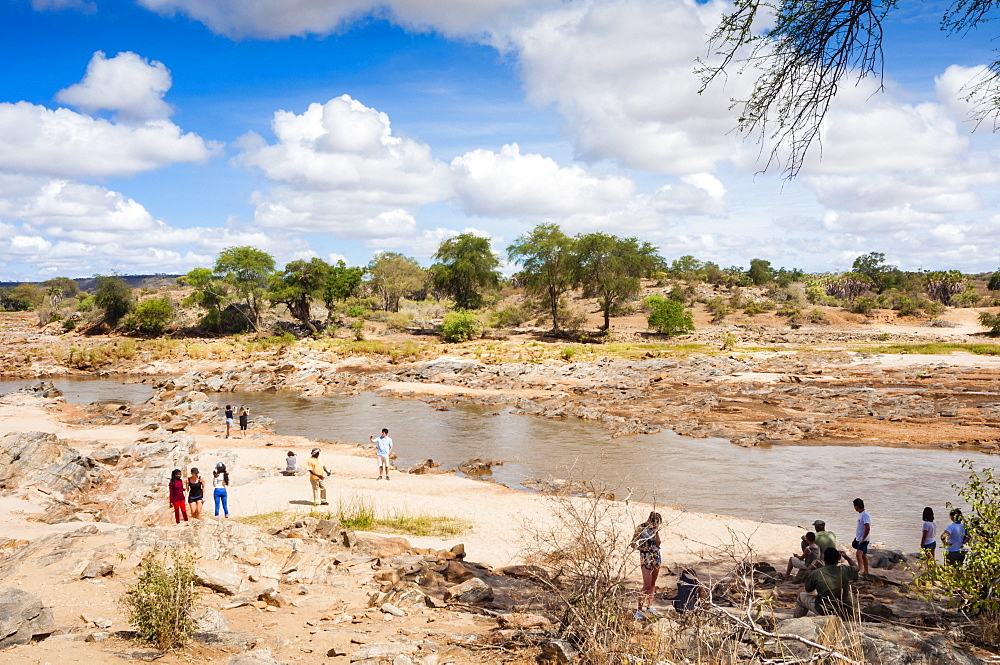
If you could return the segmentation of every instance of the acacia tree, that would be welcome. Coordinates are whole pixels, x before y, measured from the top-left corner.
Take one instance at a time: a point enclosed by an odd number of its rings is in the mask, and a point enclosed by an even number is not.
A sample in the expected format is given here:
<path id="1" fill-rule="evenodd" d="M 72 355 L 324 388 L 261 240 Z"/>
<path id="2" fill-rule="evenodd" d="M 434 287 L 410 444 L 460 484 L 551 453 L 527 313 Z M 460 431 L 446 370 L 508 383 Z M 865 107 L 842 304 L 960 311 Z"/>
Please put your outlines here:
<path id="1" fill-rule="evenodd" d="M 287 264 L 283 270 L 270 276 L 268 298 L 271 302 L 285 304 L 292 316 L 314 333 L 318 331 L 310 316 L 311 305 L 314 299 L 321 296 L 326 286 L 331 266 L 322 259 L 315 257 L 309 261 L 295 260 Z"/>
<path id="2" fill-rule="evenodd" d="M 1000 269 L 992 274 L 989 281 L 987 286 L 988 290 L 995 291 L 1000 290 Z"/>
<path id="3" fill-rule="evenodd" d="M 342 260 L 338 260 L 336 264 L 329 266 L 326 282 L 323 287 L 321 297 L 327 310 L 332 314 L 335 302 L 344 300 L 353 295 L 361 284 L 365 271 L 364 267 L 350 267 Z"/>
<path id="4" fill-rule="evenodd" d="M 596 232 L 577 236 L 574 245 L 574 281 L 586 290 L 596 293 L 604 317 L 603 330 L 609 330 L 611 311 L 625 301 L 635 298 L 641 291 L 641 278 L 648 277 L 665 262 L 652 245 L 634 238 L 620 238 L 616 236 Z"/>
<path id="5" fill-rule="evenodd" d="M 96 275 L 95 305 L 104 312 L 104 320 L 112 326 L 133 309 L 135 302 L 131 290 L 123 279 L 117 275 L 106 276 L 102 275 Z"/>
<path id="6" fill-rule="evenodd" d="M 550 313 L 554 332 L 559 334 L 560 326 L 559 306 L 561 297 L 569 290 L 573 283 L 573 260 L 574 240 L 562 233 L 558 225 L 551 223 L 538 224 L 533 230 L 520 236 L 507 248 L 509 261 L 523 266 L 519 276 L 528 291 L 545 297 Z"/>
<path id="7" fill-rule="evenodd" d="M 867 276 L 871 281 L 873 289 L 881 293 L 883 287 L 886 275 L 895 269 L 894 266 L 885 263 L 885 255 L 880 252 L 870 252 L 870 253 L 859 256 L 854 260 L 852 267 L 852 272 Z"/>
<path id="8" fill-rule="evenodd" d="M 754 285 L 761 285 L 774 280 L 774 269 L 769 261 L 762 259 L 751 259 L 750 266 L 747 271 L 747 276 Z"/>
<path id="9" fill-rule="evenodd" d="M 456 309 L 478 309 L 484 304 L 483 291 L 497 289 L 500 281 L 499 260 L 493 252 L 488 239 L 469 233 L 464 233 L 442 242 L 434 256 L 438 262 L 431 266 L 430 270 L 434 287 L 454 298 Z"/>
<path id="10" fill-rule="evenodd" d="M 715 58 L 711 64 L 701 63 L 702 90 L 730 70 L 747 71 L 756 82 L 748 98 L 732 100 L 739 110 L 738 131 L 775 144 L 764 168 L 783 161 L 787 177 L 796 176 L 837 91 L 849 80 L 878 79 L 880 91 L 883 72 L 883 20 L 900 7 L 899 3 L 856 0 L 735 0 L 733 11 L 723 16 L 708 42 Z M 941 22 L 942 30 L 959 36 L 992 17 L 992 0 L 950 0 Z M 979 119 L 993 117 L 995 127 L 1000 113 L 1000 60 L 993 59 L 985 76 L 967 86 L 963 93 L 979 100 Z M 757 26 L 771 25 L 760 32 Z M 787 150 L 787 159 L 780 158 Z"/>
<path id="11" fill-rule="evenodd" d="M 247 319 L 254 331 L 259 329 L 268 281 L 275 268 L 275 262 L 270 254 L 252 246 L 229 247 L 222 251 L 216 261 L 213 274 L 231 287 L 233 294 L 244 301 Z"/>
<path id="12" fill-rule="evenodd" d="M 426 273 L 414 259 L 395 252 L 380 252 L 370 261 L 367 271 L 371 277 L 369 282 L 373 291 L 382 299 L 384 310 L 397 313 L 402 298 L 423 288 L 426 278 Z"/>
<path id="13" fill-rule="evenodd" d="M 225 284 L 215 276 L 211 269 L 202 267 L 193 269 L 185 275 L 178 278 L 178 284 L 190 286 L 194 289 L 181 303 L 187 307 L 194 305 L 201 307 L 207 311 L 200 321 L 201 325 L 215 330 L 221 326 L 223 309 L 228 302 L 228 290 Z"/>

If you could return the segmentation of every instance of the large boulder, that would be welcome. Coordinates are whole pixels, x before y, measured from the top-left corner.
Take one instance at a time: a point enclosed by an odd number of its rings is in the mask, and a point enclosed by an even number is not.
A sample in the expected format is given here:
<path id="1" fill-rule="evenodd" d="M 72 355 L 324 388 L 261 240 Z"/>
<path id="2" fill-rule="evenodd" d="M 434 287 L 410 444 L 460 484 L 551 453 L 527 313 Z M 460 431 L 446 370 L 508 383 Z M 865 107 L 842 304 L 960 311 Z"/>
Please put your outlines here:
<path id="1" fill-rule="evenodd" d="M 24 644 L 47 637 L 56 629 L 51 609 L 43 606 L 40 599 L 34 595 L 13 587 L 0 589 L 0 649 L 17 644 Z"/>
<path id="2" fill-rule="evenodd" d="M 937 634 L 926 637 L 920 636 L 915 632 L 899 626 L 884 624 L 875 625 L 863 624 L 861 630 L 861 643 L 865 662 L 883 665 L 980 665 L 981 661 L 950 642 L 944 634 Z"/>
<path id="3" fill-rule="evenodd" d="M 488 601 L 493 599 L 493 590 L 487 583 L 480 579 L 473 577 L 473 578 L 445 590 L 444 597 L 446 601 L 472 604 L 473 603 Z"/>
<path id="4" fill-rule="evenodd" d="M 774 631 L 782 636 L 794 636 L 822 646 L 842 652 L 849 650 L 852 644 L 856 644 L 855 639 L 846 628 L 844 623 L 838 616 L 826 615 L 786 619 L 779 622 Z M 791 637 L 766 641 L 764 647 L 766 655 L 776 658 L 792 657 L 802 659 L 810 658 L 815 648 Z"/>

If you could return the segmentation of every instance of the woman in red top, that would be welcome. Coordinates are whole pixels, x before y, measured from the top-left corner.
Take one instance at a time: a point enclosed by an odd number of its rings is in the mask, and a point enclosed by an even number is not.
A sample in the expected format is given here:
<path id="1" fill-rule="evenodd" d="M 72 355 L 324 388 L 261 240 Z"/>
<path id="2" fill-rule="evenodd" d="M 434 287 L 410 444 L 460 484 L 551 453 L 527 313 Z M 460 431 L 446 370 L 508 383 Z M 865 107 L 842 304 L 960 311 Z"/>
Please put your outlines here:
<path id="1" fill-rule="evenodd" d="M 170 503 L 173 507 L 176 524 L 179 524 L 181 515 L 183 515 L 184 521 L 187 522 L 188 518 L 185 498 L 184 483 L 182 479 L 182 471 L 179 469 L 173 469 L 169 485 L 169 496 Z"/>

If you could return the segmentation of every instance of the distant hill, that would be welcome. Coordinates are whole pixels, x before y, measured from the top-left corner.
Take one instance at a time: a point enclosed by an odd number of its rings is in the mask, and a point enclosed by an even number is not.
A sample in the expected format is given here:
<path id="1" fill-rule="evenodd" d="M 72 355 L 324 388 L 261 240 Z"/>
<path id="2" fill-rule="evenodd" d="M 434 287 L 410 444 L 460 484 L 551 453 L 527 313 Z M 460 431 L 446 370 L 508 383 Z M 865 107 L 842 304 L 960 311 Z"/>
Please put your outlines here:
<path id="1" fill-rule="evenodd" d="M 122 275 L 120 276 L 130 288 L 144 288 L 157 289 L 163 287 L 167 287 L 176 285 L 176 279 L 182 275 L 174 275 L 157 274 L 153 275 Z M 76 283 L 79 289 L 83 291 L 93 292 L 96 287 L 96 280 L 93 276 L 86 278 L 76 278 L 72 280 Z M 0 282 L 0 287 L 13 287 L 26 282 Z M 31 284 L 41 284 L 41 282 L 27 282 Z"/>

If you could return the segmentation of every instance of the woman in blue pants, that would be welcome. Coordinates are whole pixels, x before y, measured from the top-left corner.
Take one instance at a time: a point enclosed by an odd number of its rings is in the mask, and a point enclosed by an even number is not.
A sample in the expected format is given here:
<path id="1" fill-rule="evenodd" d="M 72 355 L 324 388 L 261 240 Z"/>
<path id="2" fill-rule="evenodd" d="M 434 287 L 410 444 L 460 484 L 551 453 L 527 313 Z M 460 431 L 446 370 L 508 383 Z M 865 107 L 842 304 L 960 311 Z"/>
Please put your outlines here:
<path id="1" fill-rule="evenodd" d="M 219 462 L 213 472 L 214 499 L 215 509 L 215 516 L 218 517 L 220 512 L 220 504 L 226 518 L 229 518 L 228 503 L 228 494 L 227 487 L 229 483 L 229 475 L 224 463 Z"/>

